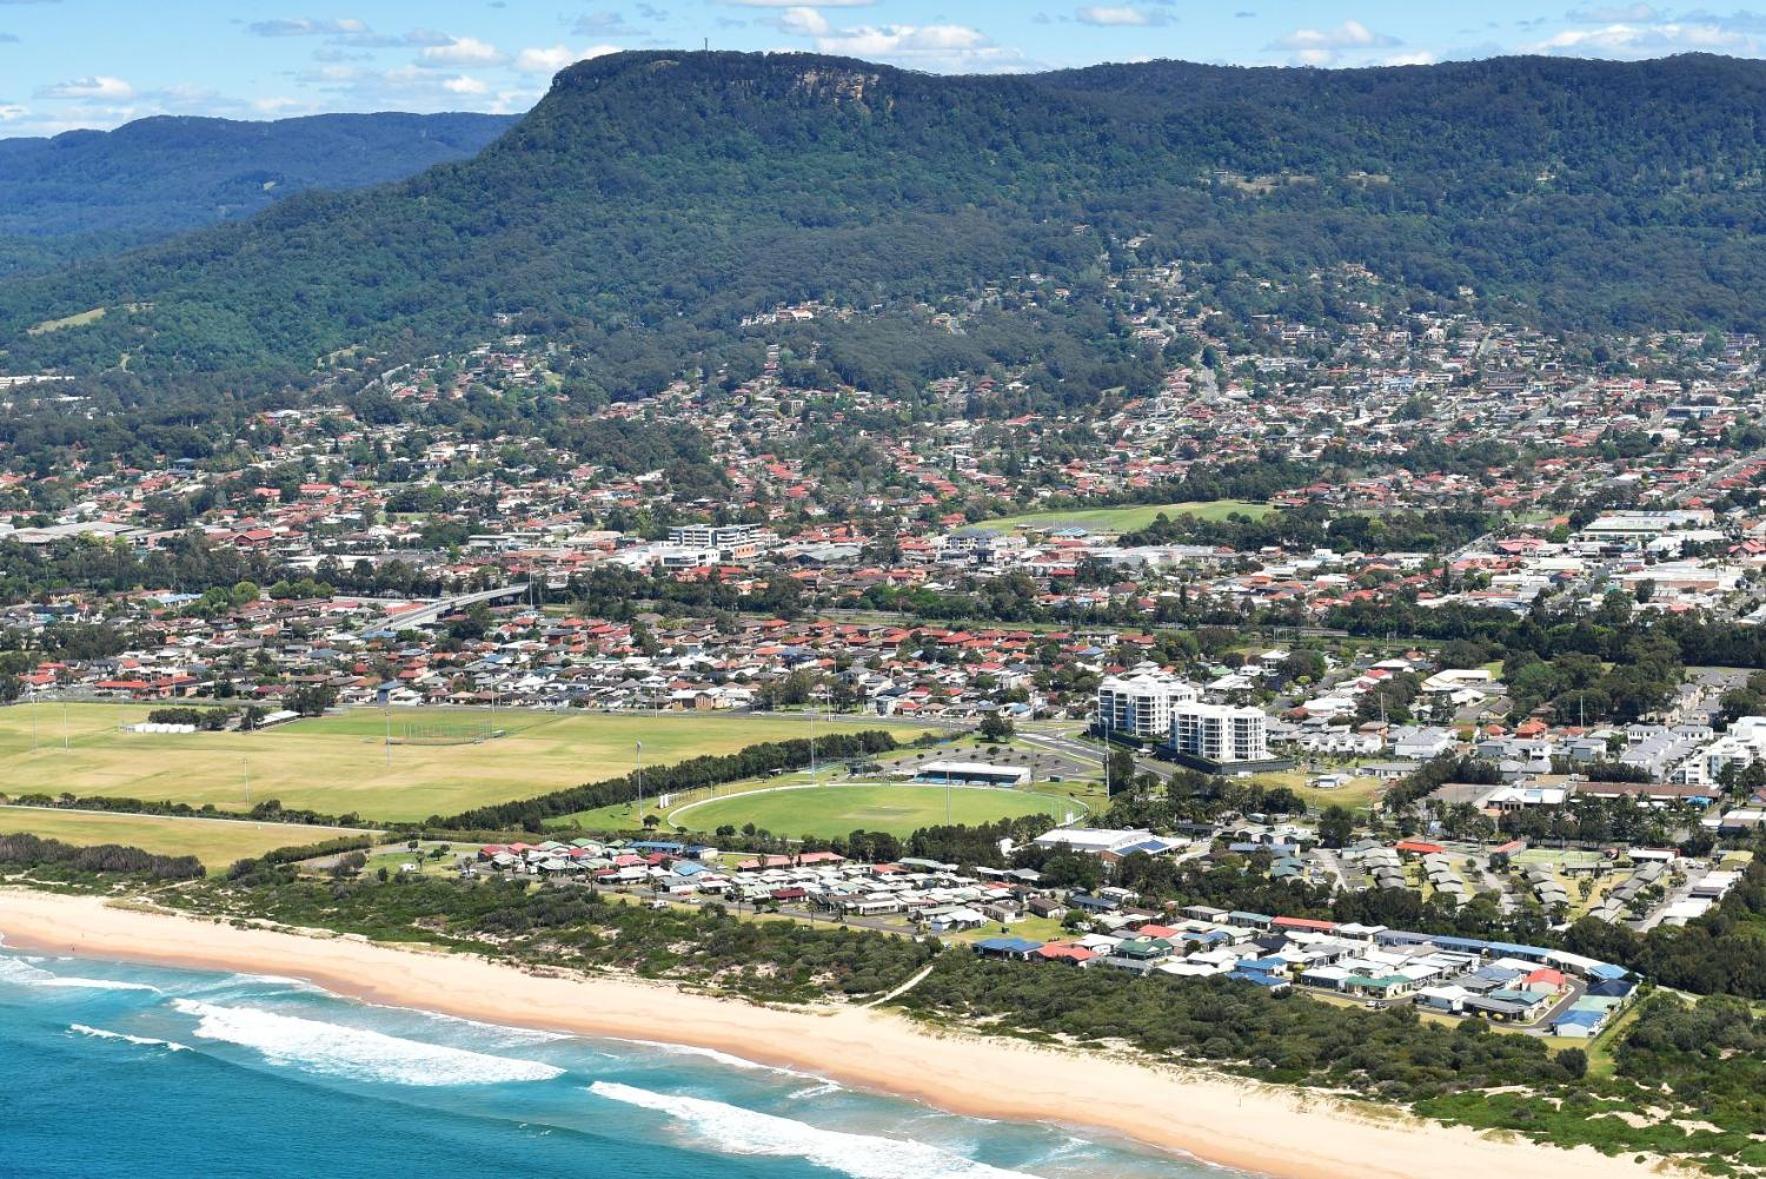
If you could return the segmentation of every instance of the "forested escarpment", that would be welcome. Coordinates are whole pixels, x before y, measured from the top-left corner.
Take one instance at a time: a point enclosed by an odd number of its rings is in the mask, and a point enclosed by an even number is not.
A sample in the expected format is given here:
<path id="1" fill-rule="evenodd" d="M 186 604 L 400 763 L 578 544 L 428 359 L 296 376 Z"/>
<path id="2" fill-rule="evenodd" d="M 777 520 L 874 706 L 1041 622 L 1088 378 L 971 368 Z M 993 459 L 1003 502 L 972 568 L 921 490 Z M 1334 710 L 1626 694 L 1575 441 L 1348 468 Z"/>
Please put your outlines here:
<path id="1" fill-rule="evenodd" d="M 1324 265 L 1363 264 L 1412 301 L 1465 298 L 1559 327 L 1757 325 L 1766 277 L 1766 148 L 1759 119 L 1766 65 L 1701 55 L 1634 64 L 1517 58 L 1394 70 L 1280 71 L 1161 62 L 1022 77 L 929 77 L 846 59 L 809 56 L 642 52 L 611 55 L 566 69 L 534 112 L 479 156 L 380 190 L 293 197 L 251 220 L 12 286 L 0 295 L 0 339 L 10 368 L 107 369 L 127 353 L 131 372 L 239 371 L 273 361 L 300 368 L 355 344 L 394 359 L 440 344 L 480 339 L 502 326 L 578 335 L 606 356 L 696 358 L 738 339 L 742 317 L 787 302 L 816 299 L 857 307 L 978 290 L 1015 276 L 1044 275 L 1082 307 L 1099 303 L 1110 271 L 1170 259 L 1250 311 L 1248 274 L 1302 277 Z M 79 326 L 29 335 L 26 328 L 103 306 L 112 313 Z M 1095 317 L 1076 315 L 1059 329 L 1100 335 Z"/>

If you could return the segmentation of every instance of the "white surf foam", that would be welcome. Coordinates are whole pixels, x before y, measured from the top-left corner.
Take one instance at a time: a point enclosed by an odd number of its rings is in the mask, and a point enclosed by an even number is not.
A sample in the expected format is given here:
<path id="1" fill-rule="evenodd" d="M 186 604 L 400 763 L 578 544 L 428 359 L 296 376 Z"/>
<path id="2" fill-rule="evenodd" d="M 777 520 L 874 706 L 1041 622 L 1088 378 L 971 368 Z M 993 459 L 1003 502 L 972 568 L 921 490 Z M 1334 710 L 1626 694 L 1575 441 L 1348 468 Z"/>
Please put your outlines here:
<path id="1" fill-rule="evenodd" d="M 69 1030 L 75 1033 L 95 1038 L 120 1041 L 141 1046 L 162 1047 L 174 1052 L 190 1051 L 188 1046 L 167 1040 L 132 1035 L 75 1023 L 70 1025 Z"/>
<path id="2" fill-rule="evenodd" d="M 770 1065 L 711 1048 L 639 1039 L 619 1040 L 672 1055 L 692 1056 L 710 1060 L 725 1066 L 750 1071 L 763 1071 L 806 1079 L 828 1084 L 835 1084 L 812 1073 L 780 1066 Z"/>
<path id="3" fill-rule="evenodd" d="M 174 1009 L 199 1018 L 195 1036 L 253 1048 L 272 1064 L 358 1080 L 419 1086 L 445 1086 L 545 1080 L 561 1076 L 564 1070 L 546 1064 L 478 1053 L 448 1046 L 418 1042 L 363 1029 L 246 1007 L 230 1007 L 186 999 L 173 999 Z"/>
<path id="4" fill-rule="evenodd" d="M 501 1042 L 498 1046 L 514 1046 L 551 1043 L 574 1038 L 568 1034 L 487 1022 L 419 1008 L 400 1005 L 368 1003 L 364 1002 L 363 1006 L 385 1010 L 419 1015 L 428 1021 L 465 1027 L 484 1033 Z"/>
<path id="5" fill-rule="evenodd" d="M 58 975 L 35 964 L 49 960 L 40 958 L 30 959 L 0 954 L 0 981 L 45 988 L 117 991 L 140 991 L 160 993 L 159 988 L 143 983 Z"/>
<path id="6" fill-rule="evenodd" d="M 162 993 L 160 989 L 149 984 L 78 977 L 52 975 L 44 979 L 35 981 L 34 985 L 52 988 L 116 991 L 142 991 L 154 993 Z"/>
<path id="7" fill-rule="evenodd" d="M 589 1089 L 599 1097 L 667 1114 L 681 1122 L 709 1144 L 729 1154 L 796 1158 L 861 1179 L 1030 1179 L 1022 1173 L 995 1167 L 921 1143 L 878 1136 L 821 1129 L 805 1123 L 705 1099 L 660 1093 L 614 1082 L 595 1081 Z"/>
<path id="8" fill-rule="evenodd" d="M 236 973 L 229 976 L 223 985 L 267 985 L 278 986 L 295 991 L 318 994 L 332 994 L 328 990 L 307 980 L 282 975 L 251 973 Z"/>
<path id="9" fill-rule="evenodd" d="M 830 1095 L 843 1091 L 842 1086 L 835 1082 L 830 1081 L 815 1085 L 793 1092 L 790 1096 L 794 1100 L 801 1100 Z"/>
<path id="10" fill-rule="evenodd" d="M 43 980 L 55 978 L 52 973 L 41 969 L 20 958 L 0 954 L 0 982 L 8 982 L 18 984 L 40 984 Z"/>

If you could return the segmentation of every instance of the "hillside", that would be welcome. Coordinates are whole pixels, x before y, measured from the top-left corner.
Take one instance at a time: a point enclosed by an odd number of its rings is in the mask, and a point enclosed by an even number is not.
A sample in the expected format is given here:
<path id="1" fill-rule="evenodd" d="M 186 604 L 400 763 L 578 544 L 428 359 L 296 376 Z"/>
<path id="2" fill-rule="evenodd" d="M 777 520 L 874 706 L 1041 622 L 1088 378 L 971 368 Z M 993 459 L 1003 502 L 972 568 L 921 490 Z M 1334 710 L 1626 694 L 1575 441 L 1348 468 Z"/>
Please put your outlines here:
<path id="1" fill-rule="evenodd" d="M 135 121 L 109 132 L 73 131 L 50 138 L 0 138 L 0 257 L 23 257 L 28 248 L 63 257 L 161 238 L 221 221 L 247 217 L 292 194 L 312 189 L 350 189 L 404 178 L 436 164 L 473 155 L 513 124 L 514 118 L 472 114 L 388 114 L 328 115 L 250 123 L 212 118 L 156 117 Z"/>
<path id="2" fill-rule="evenodd" d="M 861 306 L 968 291 L 1032 271 L 1072 287 L 1071 312 L 996 345 L 1029 348 L 1039 340 L 1126 345 L 1093 291 L 1107 269 L 1181 259 L 1236 311 L 1257 311 L 1254 277 L 1298 276 L 1339 262 L 1366 265 L 1401 299 L 1439 301 L 1471 295 L 1502 312 L 1560 327 L 1757 325 L 1766 302 L 1766 141 L 1766 64 L 1699 55 L 1633 64 L 1523 58 L 1423 67 L 1333 71 L 1224 68 L 1163 61 L 1021 77 L 939 77 L 808 55 L 621 53 L 569 67 L 519 126 L 476 156 L 376 190 L 294 196 L 254 217 L 0 291 L 0 341 L 9 370 L 108 368 L 127 353 L 132 372 L 246 369 L 273 361 L 299 366 L 357 344 L 393 359 L 439 343 L 479 340 L 502 322 L 577 336 L 614 372 L 655 374 L 738 339 L 741 316 L 802 299 Z M 25 329 L 100 307 L 116 312 L 46 334 Z M 1287 312 L 1333 314 L 1301 298 Z"/>

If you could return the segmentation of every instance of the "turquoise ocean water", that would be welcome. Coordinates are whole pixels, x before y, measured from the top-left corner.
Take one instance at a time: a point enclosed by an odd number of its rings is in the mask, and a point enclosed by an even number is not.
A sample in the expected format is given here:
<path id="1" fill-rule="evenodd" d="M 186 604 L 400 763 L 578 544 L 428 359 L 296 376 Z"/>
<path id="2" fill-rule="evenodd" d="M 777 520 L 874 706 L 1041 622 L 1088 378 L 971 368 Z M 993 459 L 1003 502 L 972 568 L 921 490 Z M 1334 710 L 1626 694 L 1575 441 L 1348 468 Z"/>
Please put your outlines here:
<path id="1" fill-rule="evenodd" d="M 1234 1178 L 1235 1173 L 1068 1128 L 967 1118 L 840 1086 L 821 1078 L 687 1048 L 539 1033 L 348 1000 L 295 980 L 37 956 L 0 948 L 0 1175 L 9 1179 L 255 1177 L 496 1175 L 692 1179 L 807 1179 L 831 1175 L 867 1179 L 1001 1179 L 1007 1177 Z"/>

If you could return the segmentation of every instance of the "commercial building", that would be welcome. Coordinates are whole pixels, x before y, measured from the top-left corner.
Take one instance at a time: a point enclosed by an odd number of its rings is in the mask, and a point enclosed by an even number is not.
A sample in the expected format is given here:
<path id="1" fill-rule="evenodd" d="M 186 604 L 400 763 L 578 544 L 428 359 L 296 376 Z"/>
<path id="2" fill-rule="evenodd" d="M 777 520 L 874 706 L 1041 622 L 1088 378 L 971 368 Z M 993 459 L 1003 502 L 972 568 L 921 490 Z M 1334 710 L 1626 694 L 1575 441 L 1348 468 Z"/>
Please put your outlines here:
<path id="1" fill-rule="evenodd" d="M 670 545 L 684 547 L 722 549 L 759 540 L 765 531 L 763 526 L 751 524 L 723 525 L 691 524 L 673 527 L 669 530 L 668 541 Z"/>
<path id="2" fill-rule="evenodd" d="M 980 763 L 940 761 L 926 763 L 916 771 L 914 780 L 921 783 L 1008 786 L 1020 786 L 1029 784 L 1031 773 L 1026 767 Z"/>
<path id="3" fill-rule="evenodd" d="M 1154 838 L 1150 830 L 1138 829 L 1099 829 L 1068 827 L 1051 830 L 1033 841 L 1036 846 L 1051 850 L 1062 850 L 1086 854 L 1099 855 L 1146 843 Z"/>

